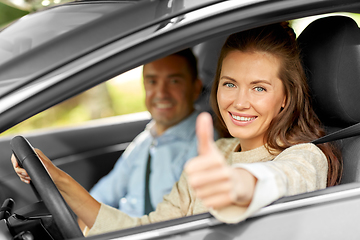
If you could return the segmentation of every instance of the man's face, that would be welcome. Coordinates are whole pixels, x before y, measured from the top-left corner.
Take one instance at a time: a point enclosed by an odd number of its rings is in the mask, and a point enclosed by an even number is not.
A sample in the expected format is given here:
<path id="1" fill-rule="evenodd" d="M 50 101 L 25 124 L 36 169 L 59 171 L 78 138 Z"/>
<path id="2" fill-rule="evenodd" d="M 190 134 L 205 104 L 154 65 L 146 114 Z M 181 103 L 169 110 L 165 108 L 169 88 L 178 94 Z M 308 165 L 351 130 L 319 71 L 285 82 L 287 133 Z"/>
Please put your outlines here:
<path id="1" fill-rule="evenodd" d="M 183 57 L 175 55 L 171 55 L 147 64 L 143 68 L 144 85 L 146 94 L 146 98 L 145 103 L 148 110 L 151 114 L 156 123 L 156 128 L 159 135 L 163 133 L 168 128 L 175 125 L 191 114 L 194 109 L 193 105 L 201 90 L 201 84 L 200 80 L 193 80 L 186 61 Z"/>

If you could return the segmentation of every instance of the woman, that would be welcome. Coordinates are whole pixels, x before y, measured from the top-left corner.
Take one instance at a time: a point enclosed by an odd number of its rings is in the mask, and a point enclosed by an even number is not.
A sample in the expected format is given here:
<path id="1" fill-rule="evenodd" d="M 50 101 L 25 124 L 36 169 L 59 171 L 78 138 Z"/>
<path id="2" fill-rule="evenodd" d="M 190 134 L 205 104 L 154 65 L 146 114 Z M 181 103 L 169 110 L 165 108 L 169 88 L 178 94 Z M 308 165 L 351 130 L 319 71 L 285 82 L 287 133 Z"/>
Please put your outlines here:
<path id="1" fill-rule="evenodd" d="M 210 98 L 212 107 L 217 117 L 217 127 L 222 136 L 232 136 L 234 139 L 221 139 L 217 141 L 217 145 L 226 159 L 233 167 L 232 172 L 238 167 L 245 169 L 252 173 L 247 180 L 244 174 L 224 174 L 224 161 L 218 161 L 219 156 L 211 158 L 215 152 L 204 158 L 198 157 L 187 164 L 186 171 L 190 184 L 205 205 L 209 207 L 221 207 L 233 204 L 241 205 L 247 207 L 247 212 L 251 214 L 251 207 L 258 209 L 261 205 L 261 197 L 258 205 L 253 197 L 255 186 L 258 194 L 262 196 L 269 196 L 276 193 L 280 194 L 272 200 L 280 197 L 314 190 L 338 184 L 342 173 L 342 164 L 339 152 L 331 143 L 322 144 L 317 147 L 309 143 L 325 134 L 316 115 L 311 107 L 309 93 L 293 30 L 285 22 L 234 34 L 228 38 L 223 47 L 219 59 L 215 79 Z M 254 161 L 263 161 L 274 160 L 265 164 L 234 164 L 234 160 L 238 162 L 249 162 L 253 155 L 259 155 Z M 227 186 L 219 179 L 229 179 L 236 182 L 244 181 L 249 190 L 236 188 L 243 185 L 228 182 Z M 321 168 L 316 161 L 311 163 L 314 152 L 326 155 L 321 157 L 323 165 L 327 161 Z M 234 220 L 235 222 L 245 218 L 246 214 Z M 315 170 L 312 175 L 310 171 L 316 164 Z M 303 170 L 301 164 L 308 165 Z M 242 180 L 235 178 L 243 175 Z M 270 202 L 271 197 L 267 197 L 266 201 Z M 216 188 L 216 181 L 221 182 Z M 233 189 L 227 192 L 223 189 Z M 201 124 L 198 129 L 205 126 Z M 252 206 L 248 207 L 250 200 Z M 318 152 L 319 148 L 323 151 Z"/>
<path id="2" fill-rule="evenodd" d="M 211 97 L 212 105 L 219 121 L 219 126 L 225 135 L 230 134 L 233 138 L 223 138 L 214 143 L 211 131 L 212 121 L 210 116 L 205 113 L 199 115 L 197 123 L 198 148 L 199 156 L 189 161 L 185 168 L 185 172 L 174 186 L 170 194 L 165 196 L 163 202 L 158 205 L 156 211 L 140 218 L 132 218 L 118 210 L 99 203 L 90 196 L 78 183 L 65 173 L 55 167 L 47 157 L 38 149 L 38 154 L 43 161 L 58 188 L 71 208 L 90 229 L 89 234 L 96 234 L 210 211 L 220 220 L 230 223 L 241 221 L 262 207 L 283 196 L 321 189 L 338 183 L 341 171 L 341 163 L 333 147 L 327 143 L 319 147 L 307 142 L 324 135 L 319 122 L 310 105 L 307 86 L 293 32 L 286 24 L 275 24 L 231 35 L 222 49 Z M 24 182 L 29 182 L 29 178 L 25 171 L 18 166 L 13 156 L 12 161 L 17 173 Z"/>

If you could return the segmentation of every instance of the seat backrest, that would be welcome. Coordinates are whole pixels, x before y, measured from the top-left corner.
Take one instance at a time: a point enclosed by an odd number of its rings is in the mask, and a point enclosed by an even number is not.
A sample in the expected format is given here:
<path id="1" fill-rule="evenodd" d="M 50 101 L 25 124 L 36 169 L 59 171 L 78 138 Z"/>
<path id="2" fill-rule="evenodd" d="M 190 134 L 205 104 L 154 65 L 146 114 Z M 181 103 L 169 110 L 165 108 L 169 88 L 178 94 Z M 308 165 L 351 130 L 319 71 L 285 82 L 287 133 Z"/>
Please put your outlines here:
<path id="1" fill-rule="evenodd" d="M 217 66 L 217 62 L 221 51 L 222 46 L 226 40 L 227 36 L 221 36 L 202 43 L 194 47 L 193 51 L 198 57 L 198 64 L 199 76 L 203 84 L 203 91 L 197 102 L 199 108 L 204 111 L 212 112 L 209 102 L 209 98 Z"/>
<path id="2" fill-rule="evenodd" d="M 340 16 L 333 16 L 316 20 L 310 24 L 301 34 L 298 38 L 298 42 L 302 52 L 304 66 L 308 79 L 315 111 L 326 128 L 329 132 L 349 126 L 354 124 L 360 122 L 360 30 L 355 21 L 348 17 Z M 346 183 L 360 181 L 360 136 L 346 139 L 339 141 L 344 163 L 344 169 L 341 183 Z"/>

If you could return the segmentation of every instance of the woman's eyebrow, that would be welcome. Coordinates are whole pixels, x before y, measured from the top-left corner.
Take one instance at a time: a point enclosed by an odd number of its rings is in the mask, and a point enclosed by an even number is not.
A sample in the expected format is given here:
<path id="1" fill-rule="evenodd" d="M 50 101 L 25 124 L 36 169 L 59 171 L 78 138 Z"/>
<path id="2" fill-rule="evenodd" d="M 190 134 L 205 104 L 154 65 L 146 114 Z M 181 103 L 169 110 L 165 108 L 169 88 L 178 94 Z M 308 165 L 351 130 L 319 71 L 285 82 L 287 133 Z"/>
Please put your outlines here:
<path id="1" fill-rule="evenodd" d="M 256 80 L 254 81 L 253 81 L 250 83 L 254 85 L 255 84 L 264 83 L 262 84 L 272 85 L 271 82 L 270 82 L 266 80 Z"/>
<path id="2" fill-rule="evenodd" d="M 236 82 L 236 80 L 235 79 L 225 75 L 226 76 L 222 76 L 221 75 L 220 80 L 224 79 Z"/>
<path id="3" fill-rule="evenodd" d="M 270 82 L 267 80 L 255 80 L 249 83 L 253 85 L 255 84 L 264 83 L 262 84 L 272 85 L 271 82 Z M 222 76 L 221 75 L 220 80 L 224 79 L 236 82 L 236 80 L 235 79 L 225 75 L 226 76 Z"/>

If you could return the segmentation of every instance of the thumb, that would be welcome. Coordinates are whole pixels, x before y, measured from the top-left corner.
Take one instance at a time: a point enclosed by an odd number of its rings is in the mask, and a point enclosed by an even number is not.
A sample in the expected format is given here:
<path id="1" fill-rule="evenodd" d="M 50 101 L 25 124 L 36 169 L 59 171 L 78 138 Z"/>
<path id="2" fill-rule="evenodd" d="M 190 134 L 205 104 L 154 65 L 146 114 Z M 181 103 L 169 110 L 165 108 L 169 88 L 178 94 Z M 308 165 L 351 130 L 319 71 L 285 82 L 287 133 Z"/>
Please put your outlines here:
<path id="1" fill-rule="evenodd" d="M 213 132 L 213 127 L 212 118 L 210 114 L 206 112 L 202 112 L 197 118 L 196 125 L 196 133 L 198 141 L 198 151 L 199 155 L 205 155 L 212 151 L 214 145 Z"/>

